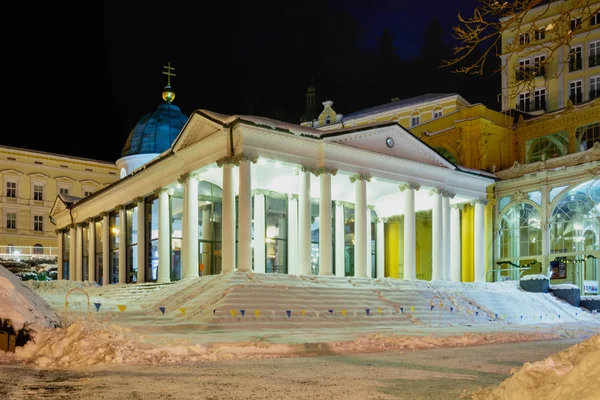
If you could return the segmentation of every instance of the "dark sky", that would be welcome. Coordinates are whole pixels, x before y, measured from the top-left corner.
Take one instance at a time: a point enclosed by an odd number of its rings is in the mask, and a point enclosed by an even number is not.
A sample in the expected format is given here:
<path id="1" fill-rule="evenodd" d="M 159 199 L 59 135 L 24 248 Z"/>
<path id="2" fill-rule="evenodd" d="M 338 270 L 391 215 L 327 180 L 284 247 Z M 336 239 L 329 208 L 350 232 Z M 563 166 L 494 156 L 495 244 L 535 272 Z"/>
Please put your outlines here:
<path id="1" fill-rule="evenodd" d="M 187 116 L 197 107 L 228 114 L 234 113 L 264 115 L 296 122 L 305 109 L 305 89 L 311 77 L 316 81 L 319 100 L 332 99 L 337 112 L 348 113 L 360 108 L 388 102 L 391 95 L 403 98 L 435 90 L 446 91 L 449 73 L 434 87 L 419 87 L 423 72 L 409 61 L 419 58 L 425 30 L 434 18 L 439 20 L 446 46 L 453 47 L 451 27 L 457 24 L 457 12 L 471 13 L 478 0 L 429 1 L 381 0 L 366 1 L 334 0 L 290 2 L 236 2 L 232 1 L 196 2 L 172 0 L 168 2 L 111 1 L 95 4 L 56 2 L 33 6 L 28 3 L 13 6 L 9 14 L 14 26 L 2 27 L 5 39 L 4 76 L 12 113 L 5 116 L 5 128 L 0 135 L 0 144 L 110 161 L 117 159 L 129 132 L 141 117 L 162 102 L 160 95 L 167 78 L 160 71 L 169 60 L 176 69 L 172 84 L 177 96 L 175 102 Z M 380 71 L 371 61 L 384 28 L 394 36 L 395 57 L 405 64 L 390 72 L 395 76 L 393 81 L 376 78 Z M 476 93 L 477 83 L 472 80 L 457 88 L 471 102 L 485 100 L 469 98 L 469 93 Z"/>

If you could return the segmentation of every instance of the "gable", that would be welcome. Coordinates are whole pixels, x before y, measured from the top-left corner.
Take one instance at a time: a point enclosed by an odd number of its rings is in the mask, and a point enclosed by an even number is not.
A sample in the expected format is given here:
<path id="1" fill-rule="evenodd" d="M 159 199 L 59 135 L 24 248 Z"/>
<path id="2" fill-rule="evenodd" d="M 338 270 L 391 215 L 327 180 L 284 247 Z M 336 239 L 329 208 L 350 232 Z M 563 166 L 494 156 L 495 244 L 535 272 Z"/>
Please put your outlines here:
<path id="1" fill-rule="evenodd" d="M 433 149 L 399 125 L 395 123 L 391 124 L 389 123 L 384 126 L 355 130 L 330 136 L 325 140 L 332 142 L 398 158 L 404 159 L 435 166 L 448 168 L 453 170 L 457 167 L 447 160 Z"/>
<path id="2" fill-rule="evenodd" d="M 174 142 L 173 147 L 172 146 L 174 152 L 180 151 L 180 150 L 190 146 L 199 141 L 223 129 L 221 125 L 202 116 L 195 112 L 190 118 Z"/>
<path id="3" fill-rule="evenodd" d="M 32 173 L 28 176 L 32 179 L 45 180 L 49 180 L 50 178 L 49 176 L 39 173 Z"/>
<path id="4" fill-rule="evenodd" d="M 61 196 L 57 196 L 53 205 L 49 213 L 50 217 L 53 217 L 68 208 L 66 204 L 60 197 Z"/>
<path id="5" fill-rule="evenodd" d="M 0 171 L 2 174 L 6 175 L 19 176 L 24 174 L 20 172 L 12 169 L 6 169 L 1 171 Z"/>

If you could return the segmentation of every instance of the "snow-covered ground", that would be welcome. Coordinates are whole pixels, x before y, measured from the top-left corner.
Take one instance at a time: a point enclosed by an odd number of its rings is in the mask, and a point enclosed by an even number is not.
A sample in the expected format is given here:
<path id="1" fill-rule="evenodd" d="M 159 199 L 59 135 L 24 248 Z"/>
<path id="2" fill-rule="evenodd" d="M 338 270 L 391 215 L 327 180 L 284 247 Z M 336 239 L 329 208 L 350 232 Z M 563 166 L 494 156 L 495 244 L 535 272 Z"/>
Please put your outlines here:
<path id="1" fill-rule="evenodd" d="M 248 358 L 271 358 L 326 352 L 332 354 L 395 351 L 567 338 L 587 339 L 600 333 L 600 316 L 570 304 L 549 294 L 524 292 L 515 281 L 488 284 L 414 281 L 387 279 L 350 278 L 241 273 L 234 273 L 185 280 L 168 284 L 113 285 L 101 287 L 89 282 L 54 281 L 50 282 L 22 282 L 0 273 L 0 318 L 10 309 L 9 315 L 13 320 L 24 321 L 57 318 L 38 298 L 50 304 L 64 326 L 58 329 L 39 327 L 35 341 L 5 357 L 46 366 L 70 368 L 107 364 L 176 364 Z M 23 292 L 36 301 L 31 311 L 10 299 Z M 592 373 L 600 363 L 576 363 L 579 376 Z M 533 378 L 529 377 L 511 385 L 520 387 Z"/>

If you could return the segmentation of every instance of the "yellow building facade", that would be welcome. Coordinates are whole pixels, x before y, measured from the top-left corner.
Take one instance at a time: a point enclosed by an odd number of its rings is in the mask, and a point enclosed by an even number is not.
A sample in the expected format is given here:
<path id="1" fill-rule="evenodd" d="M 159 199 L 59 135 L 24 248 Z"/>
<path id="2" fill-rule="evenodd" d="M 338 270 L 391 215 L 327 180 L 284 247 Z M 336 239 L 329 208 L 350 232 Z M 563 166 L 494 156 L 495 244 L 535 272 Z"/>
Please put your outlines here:
<path id="1" fill-rule="evenodd" d="M 114 163 L 4 146 L 0 146 L 0 180 L 2 187 L 0 206 L 0 214 L 2 218 L 0 225 L 0 255 L 52 255 L 57 256 L 55 227 L 49 218 L 49 212 L 58 194 L 84 198 L 118 180 L 118 171 Z"/>

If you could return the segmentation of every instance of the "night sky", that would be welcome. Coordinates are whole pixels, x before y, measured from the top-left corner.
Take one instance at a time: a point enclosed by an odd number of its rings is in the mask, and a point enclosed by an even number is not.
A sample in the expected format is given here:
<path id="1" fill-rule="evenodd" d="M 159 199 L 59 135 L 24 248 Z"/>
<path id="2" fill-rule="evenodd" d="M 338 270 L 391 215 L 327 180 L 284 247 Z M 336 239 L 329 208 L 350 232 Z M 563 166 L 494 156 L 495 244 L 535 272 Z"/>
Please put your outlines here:
<path id="1" fill-rule="evenodd" d="M 465 77 L 437 67 L 436 55 L 449 52 L 454 44 L 451 27 L 457 24 L 457 13 L 470 14 L 478 0 L 387 1 L 320 1 L 306 0 L 299 2 L 200 2 L 178 1 L 161 2 L 113 1 L 90 5 L 74 5 L 55 2 L 33 6 L 27 3 L 11 7 L 10 18 L 16 27 L 3 27 L 5 39 L 4 78 L 9 95 L 11 115 L 5 115 L 5 128 L 0 135 L 0 144 L 109 161 L 117 160 L 129 132 L 143 115 L 154 110 L 162 101 L 160 94 L 167 81 L 161 69 L 169 60 L 176 69 L 171 84 L 176 93 L 175 102 L 188 117 L 194 109 L 207 109 L 226 114 L 254 114 L 297 123 L 305 110 L 305 91 L 312 77 L 317 87 L 318 101 L 332 100 L 336 111 L 347 114 L 362 108 L 389 102 L 392 97 L 406 98 L 429 92 L 458 92 L 471 102 L 480 102 L 498 110 L 499 76 Z M 389 41 L 379 40 L 387 28 Z"/>

